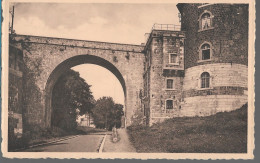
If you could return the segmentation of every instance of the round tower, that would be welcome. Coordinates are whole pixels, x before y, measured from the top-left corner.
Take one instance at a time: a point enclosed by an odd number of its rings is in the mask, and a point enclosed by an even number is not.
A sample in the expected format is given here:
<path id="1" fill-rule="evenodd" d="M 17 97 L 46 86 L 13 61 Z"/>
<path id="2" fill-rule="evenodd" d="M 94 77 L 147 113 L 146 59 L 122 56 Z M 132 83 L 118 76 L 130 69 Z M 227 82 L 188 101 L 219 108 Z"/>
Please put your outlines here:
<path id="1" fill-rule="evenodd" d="M 192 4 L 180 3 L 177 6 L 181 14 L 181 19 L 182 31 L 186 32 L 184 59 L 185 75 L 183 83 L 183 97 L 184 99 L 182 107 L 183 116 L 202 116 L 211 115 L 223 111 L 229 111 L 237 109 L 247 102 L 248 75 L 248 71 L 247 67 L 248 63 L 248 5 L 244 4 Z"/>

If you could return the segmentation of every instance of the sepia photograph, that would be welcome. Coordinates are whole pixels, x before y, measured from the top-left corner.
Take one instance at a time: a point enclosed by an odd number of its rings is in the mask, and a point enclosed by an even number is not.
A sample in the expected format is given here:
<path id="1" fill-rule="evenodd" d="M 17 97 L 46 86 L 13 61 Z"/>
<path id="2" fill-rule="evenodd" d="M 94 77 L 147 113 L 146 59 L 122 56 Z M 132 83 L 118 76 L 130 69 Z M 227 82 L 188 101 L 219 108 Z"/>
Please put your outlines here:
<path id="1" fill-rule="evenodd" d="M 91 158 L 164 159 L 254 159 L 254 128 L 255 94 L 254 90 L 255 40 L 255 0 L 225 1 L 177 1 L 173 0 L 159 1 L 120 1 L 116 0 L 108 1 L 101 0 L 95 1 L 88 0 L 66 1 L 51 0 L 45 1 L 11 0 L 3 0 L 2 47 L 2 139 L 2 147 L 3 157 L 14 158 Z"/>

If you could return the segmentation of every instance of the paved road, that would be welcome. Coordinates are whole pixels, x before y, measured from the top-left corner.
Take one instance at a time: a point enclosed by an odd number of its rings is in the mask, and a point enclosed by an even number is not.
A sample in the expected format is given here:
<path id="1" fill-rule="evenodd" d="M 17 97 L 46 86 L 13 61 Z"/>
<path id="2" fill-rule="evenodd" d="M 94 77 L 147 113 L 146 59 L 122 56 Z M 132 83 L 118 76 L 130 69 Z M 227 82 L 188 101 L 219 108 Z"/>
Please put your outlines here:
<path id="1" fill-rule="evenodd" d="M 87 135 L 81 135 L 77 137 L 71 139 L 58 142 L 42 146 L 36 147 L 22 151 L 25 152 L 98 152 L 98 149 L 103 137 L 104 137 L 105 132 L 102 133 L 98 133 Z"/>

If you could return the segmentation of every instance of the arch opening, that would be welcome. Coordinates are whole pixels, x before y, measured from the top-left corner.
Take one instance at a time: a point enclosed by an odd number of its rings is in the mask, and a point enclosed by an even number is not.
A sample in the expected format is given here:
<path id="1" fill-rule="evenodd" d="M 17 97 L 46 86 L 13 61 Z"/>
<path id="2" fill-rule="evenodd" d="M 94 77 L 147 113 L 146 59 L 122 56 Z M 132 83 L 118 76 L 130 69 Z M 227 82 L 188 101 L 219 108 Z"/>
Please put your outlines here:
<path id="1" fill-rule="evenodd" d="M 47 81 L 45 88 L 45 121 L 46 127 L 50 127 L 51 126 L 51 122 L 52 106 L 52 92 L 55 85 L 55 84 L 61 75 L 67 70 L 79 65 L 86 64 L 92 64 L 100 66 L 110 71 L 117 78 L 121 85 L 124 93 L 124 103 L 125 113 L 126 111 L 126 86 L 125 81 L 121 73 L 113 64 L 106 60 L 102 58 L 96 56 L 90 55 L 78 55 L 80 56 L 75 56 L 68 59 L 59 64 L 51 73 Z"/>

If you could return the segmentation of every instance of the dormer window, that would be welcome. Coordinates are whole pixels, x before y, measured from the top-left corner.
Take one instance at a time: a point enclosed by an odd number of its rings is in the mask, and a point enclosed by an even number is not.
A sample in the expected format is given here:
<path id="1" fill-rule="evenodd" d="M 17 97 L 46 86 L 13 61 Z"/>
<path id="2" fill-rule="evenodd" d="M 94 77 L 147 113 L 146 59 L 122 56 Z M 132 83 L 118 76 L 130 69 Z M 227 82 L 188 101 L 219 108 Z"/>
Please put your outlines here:
<path id="1" fill-rule="evenodd" d="M 201 15 L 199 19 L 199 29 L 200 31 L 210 29 L 214 28 L 213 27 L 213 21 L 212 23 L 213 18 L 212 14 L 210 12 L 206 11 L 204 11 Z"/>

